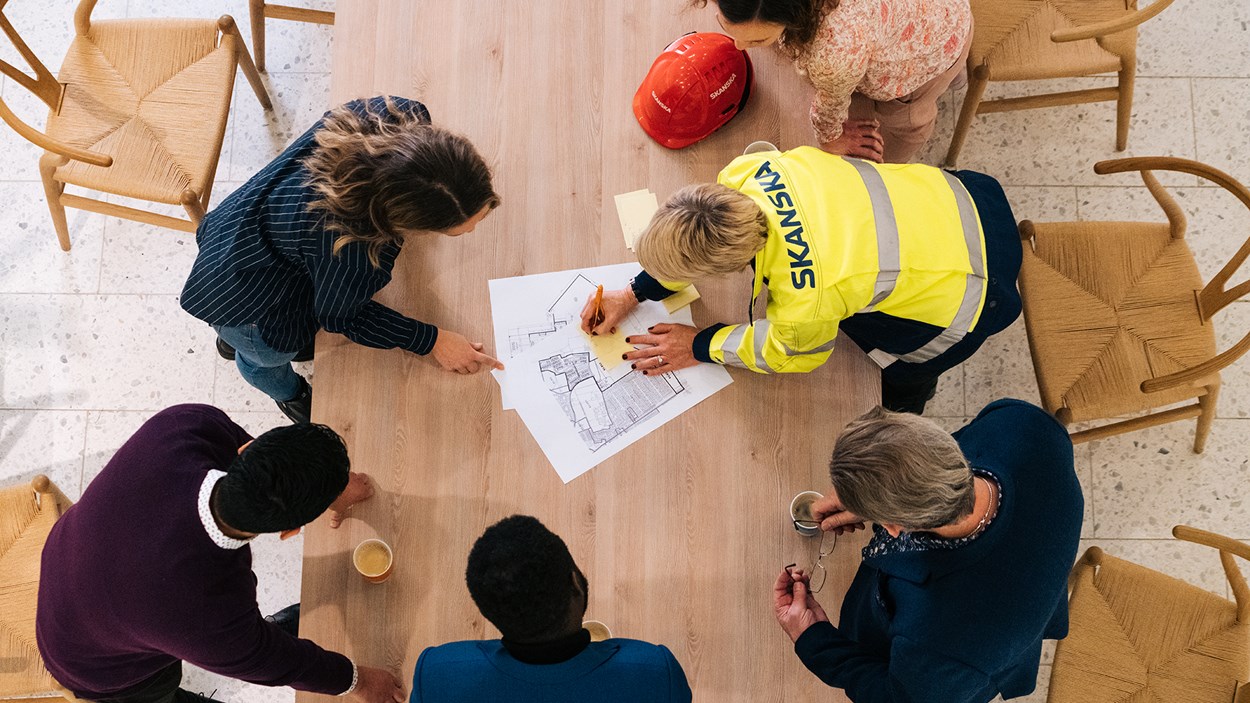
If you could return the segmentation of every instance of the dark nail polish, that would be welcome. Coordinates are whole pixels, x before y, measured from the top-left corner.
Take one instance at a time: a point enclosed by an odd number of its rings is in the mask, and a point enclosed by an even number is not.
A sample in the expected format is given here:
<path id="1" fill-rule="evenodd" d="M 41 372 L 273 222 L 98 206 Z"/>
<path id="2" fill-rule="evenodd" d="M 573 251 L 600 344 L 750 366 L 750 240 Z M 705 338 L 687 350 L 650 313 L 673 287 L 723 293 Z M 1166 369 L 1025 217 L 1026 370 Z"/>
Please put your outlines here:
<path id="1" fill-rule="evenodd" d="M 593 336 L 597 336 L 598 333 L 594 331 L 592 331 L 591 334 Z"/>
<path id="2" fill-rule="evenodd" d="M 632 343 L 632 338 L 630 337 L 626 337 L 625 340 L 626 343 Z"/>
<path id="3" fill-rule="evenodd" d="M 622 359 L 625 360 L 627 359 L 627 355 L 626 354 L 622 354 Z"/>
<path id="4" fill-rule="evenodd" d="M 643 371 L 642 373 L 644 376 L 649 375 L 648 371 Z"/>
<path id="5" fill-rule="evenodd" d="M 633 364 L 631 364 L 631 369 L 637 370 L 637 364 L 635 363 Z"/>

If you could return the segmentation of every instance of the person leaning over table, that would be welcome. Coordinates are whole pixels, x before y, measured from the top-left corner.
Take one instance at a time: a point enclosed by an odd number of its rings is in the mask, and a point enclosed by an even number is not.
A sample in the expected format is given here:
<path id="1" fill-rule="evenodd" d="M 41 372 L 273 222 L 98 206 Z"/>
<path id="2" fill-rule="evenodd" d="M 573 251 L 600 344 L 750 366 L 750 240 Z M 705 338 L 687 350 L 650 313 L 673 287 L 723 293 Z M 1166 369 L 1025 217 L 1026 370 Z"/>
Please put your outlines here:
<path id="1" fill-rule="evenodd" d="M 484 617 L 500 630 L 503 639 L 455 642 L 424 649 L 415 666 L 410 703 L 478 703 L 484 701 L 508 701 L 512 703 L 640 703 L 690 703 L 692 695 L 681 666 L 665 646 L 617 637 L 595 642 L 582 624 L 588 605 L 588 581 L 577 566 L 563 540 L 532 516 L 512 515 L 487 528 L 470 550 L 465 576 L 469 593 Z"/>
<path id="2" fill-rule="evenodd" d="M 293 422 L 308 422 L 311 414 L 311 387 L 289 364 L 309 358 L 317 329 L 342 334 L 360 345 L 382 349 L 397 348 L 432 357 L 445 370 L 466 374 L 503 365 L 461 334 L 410 318 L 371 299 L 388 283 L 401 248 L 412 237 L 435 232 L 454 237 L 469 233 L 501 202 L 492 186 L 490 168 L 467 139 L 430 123 L 429 113 L 421 103 L 393 96 L 352 101 L 330 111 L 267 166 L 205 216 L 196 234 L 200 250 L 180 298 L 183 309 L 216 329 L 219 354 L 234 361 L 246 381 L 271 397 Z"/>
<path id="3" fill-rule="evenodd" d="M 1083 498 L 1074 467 L 1072 444 L 1065 429 L 1045 411 L 1019 400 L 998 400 L 985 407 L 973 421 L 951 436 L 928 419 L 876 409 L 852 422 L 836 441 L 830 467 L 832 490 L 812 508 L 824 531 L 855 529 L 871 520 L 873 533 L 843 604 L 836 628 L 808 588 L 810 574 L 783 569 L 773 589 L 775 614 L 803 663 L 827 685 L 843 689 L 854 703 L 977 703 L 1026 695 L 1035 688 L 1043 639 L 1063 638 L 1068 632 L 1067 576 L 1075 558 L 1083 515 Z"/>
<path id="4" fill-rule="evenodd" d="M 592 305 L 583 310 L 582 325 L 586 332 L 607 333 L 643 300 L 660 300 L 685 287 L 687 281 L 754 268 L 754 299 L 768 286 L 767 319 L 734 325 L 715 324 L 700 331 L 687 325 L 663 324 L 625 341 L 649 346 L 625 355 L 644 374 L 664 373 L 707 362 L 739 366 L 762 373 L 813 371 L 828 359 L 840 328 L 882 367 L 882 402 L 888 409 L 920 413 L 934 394 L 940 374 L 965 360 L 990 336 L 1008 327 L 1022 310 L 1016 282 L 1023 255 L 1014 217 L 1000 185 L 989 176 L 969 171 L 948 172 L 924 165 L 880 165 L 803 146 L 787 152 L 767 151 L 740 156 L 719 173 L 718 182 L 679 189 L 658 211 L 634 244 L 643 270 L 626 289 L 603 294 L 603 324 L 591 327 Z"/>
<path id="5" fill-rule="evenodd" d="M 973 18 L 969 0 L 715 0 L 718 23 L 742 50 L 776 44 L 815 88 L 809 116 L 820 147 L 830 152 L 892 163 L 910 162 L 933 134 L 939 97 L 963 74 L 973 35 Z M 690 4 L 702 7 L 709 0 L 691 0 Z"/>
<path id="6" fill-rule="evenodd" d="M 104 703 L 212 703 L 210 699 L 179 688 L 184 661 L 220 675 L 264 685 L 342 696 L 361 703 L 403 703 L 401 683 L 387 670 L 356 665 L 351 659 L 298 637 L 298 605 L 264 619 L 258 608 L 250 542 L 260 534 L 275 534 L 286 540 L 329 508 L 343 510 L 373 494 L 362 474 L 350 472 L 346 446 L 335 432 L 324 425 L 302 424 L 279 427 L 252 438 L 219 409 L 204 405 L 179 405 L 156 413 L 126 442 L 54 526 L 43 549 L 36 616 L 36 642 L 43 661 L 55 679 L 82 699 Z"/>

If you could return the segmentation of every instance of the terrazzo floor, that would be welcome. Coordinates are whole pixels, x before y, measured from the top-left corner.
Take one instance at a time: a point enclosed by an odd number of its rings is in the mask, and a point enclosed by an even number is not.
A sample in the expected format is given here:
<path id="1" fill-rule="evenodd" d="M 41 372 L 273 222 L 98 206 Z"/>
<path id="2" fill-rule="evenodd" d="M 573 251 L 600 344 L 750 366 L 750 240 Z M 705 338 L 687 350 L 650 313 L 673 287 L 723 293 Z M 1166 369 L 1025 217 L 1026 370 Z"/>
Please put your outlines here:
<path id="1" fill-rule="evenodd" d="M 285 422 L 270 402 L 242 382 L 234 368 L 215 356 L 211 329 L 181 312 L 176 299 L 196 251 L 193 236 L 71 209 L 72 253 L 59 251 L 36 171 L 39 150 L 0 126 L 0 203 L 0 374 L 0 484 L 10 484 L 45 472 L 75 500 L 122 442 L 154 411 L 181 402 L 212 402 L 254 433 Z M 1164 220 L 1152 198 L 1134 175 L 1096 176 L 1091 168 L 1098 160 L 1130 155 L 1171 155 L 1199 159 L 1250 183 L 1250 1 L 1180 0 L 1141 31 L 1136 105 L 1128 152 L 1114 153 L 1114 106 L 1109 103 L 990 115 L 976 119 L 959 164 L 1002 180 L 1019 220 Z M 1078 446 L 1078 470 L 1087 496 L 1082 548 L 1092 545 L 1226 595 L 1224 576 L 1212 551 L 1171 540 L 1170 527 L 1180 522 L 1250 540 L 1243 484 L 1250 456 L 1250 359 L 1226 371 L 1217 420 L 1205 455 L 1190 452 L 1193 425 L 1189 421 Z M 276 110 L 265 114 L 240 75 L 213 200 L 230 193 L 317 118 L 329 103 L 331 28 L 271 21 L 268 30 L 269 86 Z M 954 429 L 993 399 L 1007 396 L 1038 401 L 1022 321 L 989 341 L 970 361 L 944 378 L 927 414 Z M 1230 195 L 1189 175 L 1165 176 L 1190 220 L 1188 240 L 1208 276 L 1250 235 L 1250 213 Z M 301 541 L 261 537 L 253 546 L 262 611 L 270 612 L 299 599 Z M 70 43 L 73 2 L 57 0 L 53 3 L 13 2 L 5 10 L 38 54 L 55 67 Z M 248 36 L 245 0 L 100 0 L 95 17 L 235 16 Z M 229 701 L 289 703 L 293 691 L 250 686 L 187 667 L 184 686 Z M 1250 330 L 1250 300 L 1233 304 L 1216 322 L 1224 348 Z M 924 160 L 934 164 L 946 150 L 961 94 L 944 98 L 937 132 Z M 20 114 L 40 126 L 45 113 L 25 91 L 5 77 L 0 94 Z M 1043 701 L 1051 654 L 1048 648 L 1035 694 L 1024 700 Z M 991 85 L 990 97 L 1027 93 L 1029 85 Z M 1063 81 L 1077 88 L 1109 84 L 1110 78 Z M 301 3 L 332 10 L 332 0 Z M 11 49 L 0 58 L 19 62 Z"/>

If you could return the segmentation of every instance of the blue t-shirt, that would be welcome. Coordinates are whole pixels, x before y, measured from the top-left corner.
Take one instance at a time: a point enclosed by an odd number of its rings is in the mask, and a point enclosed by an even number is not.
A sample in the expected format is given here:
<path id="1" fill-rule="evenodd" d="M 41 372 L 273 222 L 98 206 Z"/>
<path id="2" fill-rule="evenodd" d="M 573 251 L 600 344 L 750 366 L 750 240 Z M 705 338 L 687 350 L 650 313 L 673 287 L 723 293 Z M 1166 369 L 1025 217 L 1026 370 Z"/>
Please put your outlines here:
<path id="1" fill-rule="evenodd" d="M 498 640 L 453 642 L 424 650 L 415 667 L 410 703 L 446 703 L 506 700 L 512 703 L 583 703 L 592 699 L 596 703 L 688 703 L 693 697 L 681 666 L 666 647 L 630 639 L 614 638 L 593 643 L 572 659 L 554 664 L 526 664 L 512 657 Z"/>

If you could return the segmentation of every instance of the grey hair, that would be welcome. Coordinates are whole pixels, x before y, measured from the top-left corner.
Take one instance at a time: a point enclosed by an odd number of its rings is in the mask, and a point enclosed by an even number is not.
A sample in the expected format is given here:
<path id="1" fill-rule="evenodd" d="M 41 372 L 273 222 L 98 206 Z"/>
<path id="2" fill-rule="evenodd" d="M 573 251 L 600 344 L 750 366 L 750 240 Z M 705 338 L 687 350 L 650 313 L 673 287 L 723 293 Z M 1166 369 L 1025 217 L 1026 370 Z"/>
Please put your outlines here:
<path id="1" fill-rule="evenodd" d="M 891 412 L 878 407 L 850 423 L 837 439 L 830 466 L 831 482 L 842 504 L 851 512 L 873 522 L 897 524 L 910 531 L 936 529 L 953 523 L 972 513 L 975 502 L 974 477 L 968 462 L 954 438 L 932 421 L 913 414 Z"/>

